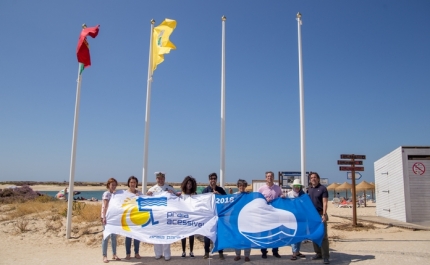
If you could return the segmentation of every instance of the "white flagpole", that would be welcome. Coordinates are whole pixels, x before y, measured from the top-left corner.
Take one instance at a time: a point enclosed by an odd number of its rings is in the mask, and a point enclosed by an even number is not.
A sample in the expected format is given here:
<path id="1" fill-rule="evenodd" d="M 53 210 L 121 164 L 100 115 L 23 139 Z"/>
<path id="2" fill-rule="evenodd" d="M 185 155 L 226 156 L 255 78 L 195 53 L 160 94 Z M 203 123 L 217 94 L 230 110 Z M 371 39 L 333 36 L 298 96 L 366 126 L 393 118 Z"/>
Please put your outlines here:
<path id="1" fill-rule="evenodd" d="M 225 180 L 225 26 L 226 16 L 222 16 L 222 63 L 221 68 L 222 66 L 221 73 L 221 147 L 220 153 L 221 151 L 220 158 L 220 186 L 224 188 Z"/>
<path id="2" fill-rule="evenodd" d="M 297 13 L 296 17 L 298 24 L 298 43 L 299 65 L 299 83 L 300 105 L 300 122 L 301 156 L 301 182 L 306 188 L 308 185 L 308 183 L 305 183 L 306 167 L 305 141 L 305 125 L 304 102 L 304 98 L 303 75 L 303 71 L 302 54 L 301 31 L 301 27 L 302 23 L 301 18 L 301 14 Z"/>
<path id="3" fill-rule="evenodd" d="M 73 206 L 74 186 L 75 166 L 76 152 L 76 148 L 78 132 L 79 109 L 80 105 L 80 94 L 82 77 L 81 74 L 81 62 L 78 65 L 78 74 L 77 87 L 75 107 L 74 122 L 73 134 L 72 141 L 71 162 L 70 166 L 69 187 L 67 215 L 66 232 L 66 238 L 70 240 L 71 234 L 71 227 Z"/>
<path id="4" fill-rule="evenodd" d="M 147 185 L 148 171 L 148 151 L 149 139 L 150 117 L 150 104 L 152 76 L 152 64 L 153 60 L 152 56 L 153 34 L 154 25 L 155 21 L 154 19 L 151 20 L 150 41 L 149 56 L 148 71 L 147 88 L 146 107 L 145 124 L 144 147 L 144 151 L 142 181 L 142 194 L 146 194 Z"/>
<path id="5" fill-rule="evenodd" d="M 71 162 L 70 166 L 69 185 L 68 191 L 69 193 L 68 197 L 68 201 L 66 229 L 66 238 L 70 240 L 71 234 L 71 226 L 73 210 L 74 183 L 75 170 L 76 150 L 78 131 L 79 112 L 80 102 L 80 94 L 82 78 L 81 72 L 81 63 L 78 63 L 78 73 L 77 88 L 75 105 L 74 124 L 72 140 Z M 85 22 L 82 26 L 83 29 L 87 28 Z"/>

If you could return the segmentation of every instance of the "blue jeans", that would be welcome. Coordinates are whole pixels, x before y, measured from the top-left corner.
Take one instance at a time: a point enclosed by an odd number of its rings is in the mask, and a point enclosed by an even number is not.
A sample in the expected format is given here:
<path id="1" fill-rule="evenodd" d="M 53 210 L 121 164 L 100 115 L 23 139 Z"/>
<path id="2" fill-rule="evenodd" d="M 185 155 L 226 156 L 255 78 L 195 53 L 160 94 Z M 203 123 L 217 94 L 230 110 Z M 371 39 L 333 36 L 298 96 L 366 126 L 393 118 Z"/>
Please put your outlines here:
<path id="1" fill-rule="evenodd" d="M 102 241 L 102 248 L 103 256 L 106 256 L 107 258 L 107 252 L 109 236 L 111 239 L 111 243 L 113 254 L 114 255 L 116 255 L 116 244 L 117 246 L 116 234 L 111 234 L 103 240 Z"/>
<path id="2" fill-rule="evenodd" d="M 291 244 L 293 254 L 299 253 L 300 252 L 301 242 L 295 244 Z"/>
<path id="3" fill-rule="evenodd" d="M 126 255 L 130 255 L 131 253 L 131 246 L 132 238 L 126 237 L 125 244 L 126 251 Z M 139 254 L 139 249 L 140 241 L 136 239 L 133 240 L 134 244 L 134 252 L 135 254 Z"/>

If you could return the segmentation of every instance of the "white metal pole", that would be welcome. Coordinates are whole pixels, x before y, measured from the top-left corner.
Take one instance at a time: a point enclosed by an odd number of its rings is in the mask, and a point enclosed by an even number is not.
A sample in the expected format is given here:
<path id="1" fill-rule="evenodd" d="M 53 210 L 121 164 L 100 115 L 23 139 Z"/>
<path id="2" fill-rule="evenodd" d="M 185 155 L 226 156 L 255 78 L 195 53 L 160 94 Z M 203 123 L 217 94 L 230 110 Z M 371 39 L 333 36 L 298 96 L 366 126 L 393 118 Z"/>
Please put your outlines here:
<path id="1" fill-rule="evenodd" d="M 220 163 L 220 186 L 224 188 L 225 180 L 225 26 L 226 16 L 222 16 L 222 55 L 221 62 L 222 60 L 221 71 L 221 132 Z"/>
<path id="2" fill-rule="evenodd" d="M 303 75 L 303 71 L 302 54 L 301 31 L 301 27 L 302 23 L 301 18 L 301 14 L 298 12 L 296 17 L 298 24 L 298 44 L 299 66 L 299 83 L 300 105 L 300 126 L 301 160 L 301 182 L 306 188 L 308 185 L 308 183 L 305 183 L 306 169 L 306 164 L 305 141 L 305 123 L 304 102 L 304 98 Z"/>
<path id="3" fill-rule="evenodd" d="M 155 20 L 153 19 L 151 20 L 150 41 L 149 55 L 148 72 L 147 87 L 146 108 L 145 123 L 144 146 L 143 168 L 142 179 L 142 194 L 146 194 L 147 187 L 148 169 L 148 152 L 149 140 L 150 118 L 150 106 L 152 75 L 152 67 L 153 57 L 152 59 L 153 32 Z"/>
<path id="4" fill-rule="evenodd" d="M 69 184 L 68 207 L 67 213 L 66 232 L 66 238 L 70 240 L 71 234 L 72 211 L 73 207 L 74 185 L 75 166 L 76 152 L 78 129 L 79 111 L 80 103 L 80 94 L 82 77 L 81 74 L 81 62 L 78 65 L 78 74 L 77 87 L 75 107 L 74 122 L 73 134 L 72 141 L 71 162 L 70 167 Z"/>

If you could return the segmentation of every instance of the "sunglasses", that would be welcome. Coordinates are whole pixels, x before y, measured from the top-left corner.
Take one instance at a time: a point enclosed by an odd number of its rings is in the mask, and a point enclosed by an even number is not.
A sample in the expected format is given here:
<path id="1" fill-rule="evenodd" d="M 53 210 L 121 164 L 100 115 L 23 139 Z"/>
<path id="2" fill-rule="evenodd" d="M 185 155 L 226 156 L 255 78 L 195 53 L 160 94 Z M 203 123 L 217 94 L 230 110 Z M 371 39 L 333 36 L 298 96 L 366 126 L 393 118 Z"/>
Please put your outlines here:
<path id="1" fill-rule="evenodd" d="M 217 178 L 215 177 L 211 177 L 210 180 L 217 180 Z"/>

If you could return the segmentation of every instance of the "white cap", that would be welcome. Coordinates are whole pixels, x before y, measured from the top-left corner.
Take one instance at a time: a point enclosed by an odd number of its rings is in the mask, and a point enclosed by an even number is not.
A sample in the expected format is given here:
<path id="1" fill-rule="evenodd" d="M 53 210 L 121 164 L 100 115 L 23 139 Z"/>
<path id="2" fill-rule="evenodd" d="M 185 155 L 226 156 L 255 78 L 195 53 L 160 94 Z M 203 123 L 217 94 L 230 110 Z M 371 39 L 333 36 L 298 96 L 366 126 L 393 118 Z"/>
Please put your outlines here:
<path id="1" fill-rule="evenodd" d="M 167 173 L 163 172 L 159 171 L 161 172 L 155 172 L 154 174 L 157 176 L 161 174 L 164 175 Z"/>
<path id="2" fill-rule="evenodd" d="M 294 179 L 293 183 L 290 185 L 293 186 L 299 185 L 302 186 L 301 181 L 300 179 Z"/>

